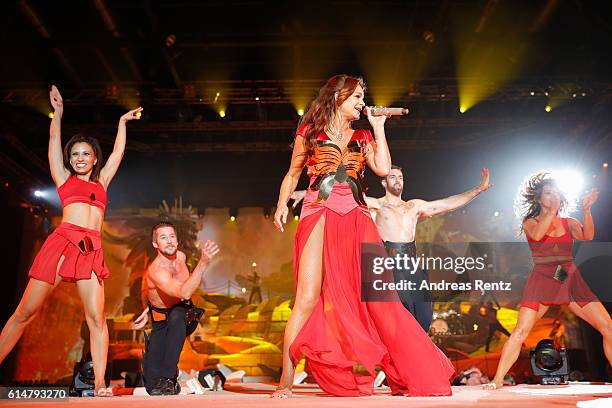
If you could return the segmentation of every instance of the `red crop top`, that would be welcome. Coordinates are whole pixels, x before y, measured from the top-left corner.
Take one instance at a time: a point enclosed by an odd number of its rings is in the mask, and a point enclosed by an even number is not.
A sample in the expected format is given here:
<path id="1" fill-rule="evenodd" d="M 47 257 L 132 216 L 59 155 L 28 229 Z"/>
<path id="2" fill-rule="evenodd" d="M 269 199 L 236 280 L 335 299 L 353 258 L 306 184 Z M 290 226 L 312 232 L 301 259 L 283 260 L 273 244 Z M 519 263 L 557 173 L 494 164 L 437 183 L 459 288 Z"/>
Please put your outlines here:
<path id="1" fill-rule="evenodd" d="M 107 204 L 107 194 L 102 185 L 99 181 L 93 182 L 89 182 L 72 175 L 57 190 L 63 207 L 73 203 L 84 203 L 101 208 L 104 211 Z"/>
<path id="2" fill-rule="evenodd" d="M 532 252 L 532 256 L 572 256 L 573 248 L 573 242 L 574 240 L 571 234 L 569 225 L 568 218 L 560 218 L 565 231 L 563 235 L 556 237 L 546 235 L 537 241 L 527 237 L 528 243 Z"/>

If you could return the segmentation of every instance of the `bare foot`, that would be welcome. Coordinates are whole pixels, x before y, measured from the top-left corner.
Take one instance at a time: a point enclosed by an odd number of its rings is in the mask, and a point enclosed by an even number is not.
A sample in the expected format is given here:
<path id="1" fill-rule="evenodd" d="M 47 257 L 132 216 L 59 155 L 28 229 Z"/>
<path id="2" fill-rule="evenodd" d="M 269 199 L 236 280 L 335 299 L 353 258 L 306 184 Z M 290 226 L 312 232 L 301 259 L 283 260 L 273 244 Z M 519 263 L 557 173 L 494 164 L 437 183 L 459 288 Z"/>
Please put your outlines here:
<path id="1" fill-rule="evenodd" d="M 102 386 L 102 387 L 95 389 L 95 396 L 98 397 L 112 397 L 113 395 L 113 393 L 112 388 L 107 388 Z"/>
<path id="2" fill-rule="evenodd" d="M 290 388 L 284 387 L 278 387 L 270 396 L 270 398 L 288 398 L 292 397 L 292 391 Z"/>
<path id="3" fill-rule="evenodd" d="M 494 382 L 491 382 L 483 385 L 483 389 L 488 390 L 498 390 L 502 388 L 503 386 L 503 384 Z"/>

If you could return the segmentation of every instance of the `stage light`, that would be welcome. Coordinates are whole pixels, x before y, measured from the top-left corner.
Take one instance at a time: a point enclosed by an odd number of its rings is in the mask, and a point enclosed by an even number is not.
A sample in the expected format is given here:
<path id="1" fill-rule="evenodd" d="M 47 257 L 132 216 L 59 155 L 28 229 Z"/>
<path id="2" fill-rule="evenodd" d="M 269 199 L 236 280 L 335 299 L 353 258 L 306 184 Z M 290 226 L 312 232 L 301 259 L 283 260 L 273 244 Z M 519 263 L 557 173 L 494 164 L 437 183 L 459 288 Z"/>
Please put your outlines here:
<path id="1" fill-rule="evenodd" d="M 459 109 L 459 112 L 463 114 L 464 113 L 465 113 L 467 109 L 463 106 L 462 105 Z"/>
<path id="2" fill-rule="evenodd" d="M 531 96 L 534 96 L 535 94 L 534 90 L 533 92 L 532 90 L 530 93 Z"/>
<path id="3" fill-rule="evenodd" d="M 608 163 L 606 162 L 605 161 L 602 165 L 603 168 L 608 168 Z"/>
<path id="4" fill-rule="evenodd" d="M 36 197 L 40 198 L 44 196 L 44 193 L 43 192 L 39 190 L 35 190 L 34 193 L 35 197 Z"/>
<path id="5" fill-rule="evenodd" d="M 301 108 L 297 110 L 297 112 L 299 116 L 303 116 L 304 114 L 304 109 L 301 109 Z"/>
<path id="6" fill-rule="evenodd" d="M 552 111 L 552 107 L 550 105 L 546 105 L 545 107 L 545 111 L 547 112 L 551 112 Z"/>
<path id="7" fill-rule="evenodd" d="M 261 99 L 258 97 L 259 96 L 255 97 L 255 101 L 259 101 Z"/>
<path id="8" fill-rule="evenodd" d="M 176 36 L 173 34 L 171 34 L 167 36 L 165 42 L 166 47 L 170 48 L 171 47 L 176 43 Z"/>
<path id="9" fill-rule="evenodd" d="M 226 114 L 227 113 L 223 110 L 220 110 L 219 112 L 219 116 L 222 118 L 224 118 Z"/>
<path id="10" fill-rule="evenodd" d="M 540 377 L 540 383 L 543 385 L 553 385 L 566 384 L 569 373 L 569 365 L 565 348 L 556 348 L 552 339 L 544 339 L 539 341 L 535 349 L 530 350 L 531 362 L 531 367 L 534 375 Z"/>
<path id="11" fill-rule="evenodd" d="M 48 115 L 49 118 L 52 119 L 54 118 L 54 112 L 49 112 Z"/>
<path id="12" fill-rule="evenodd" d="M 555 170 L 551 172 L 552 177 L 556 180 L 558 188 L 570 201 L 576 198 L 582 190 L 583 186 L 583 178 L 581 174 L 574 170 Z"/>
<path id="13" fill-rule="evenodd" d="M 234 222 L 236 219 L 236 217 L 232 215 L 231 217 L 230 215 L 230 221 Z"/>
<path id="14" fill-rule="evenodd" d="M 433 32 L 429 31 L 424 31 L 423 34 L 423 38 L 427 43 L 432 44 L 435 42 L 435 35 Z"/>
<path id="15" fill-rule="evenodd" d="M 497 217 L 501 214 L 497 211 L 495 211 L 494 214 L 495 217 Z"/>

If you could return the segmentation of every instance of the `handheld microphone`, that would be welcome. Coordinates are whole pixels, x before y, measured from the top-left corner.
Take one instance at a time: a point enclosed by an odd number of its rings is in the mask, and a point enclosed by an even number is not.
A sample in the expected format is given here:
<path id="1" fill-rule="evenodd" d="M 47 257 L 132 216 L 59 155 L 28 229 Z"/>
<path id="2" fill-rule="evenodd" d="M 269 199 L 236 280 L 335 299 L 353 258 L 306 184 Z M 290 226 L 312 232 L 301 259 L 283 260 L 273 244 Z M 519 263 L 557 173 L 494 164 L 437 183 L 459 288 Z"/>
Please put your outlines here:
<path id="1" fill-rule="evenodd" d="M 409 113 L 409 109 L 407 108 L 397 108 L 379 107 L 369 106 L 369 114 L 373 116 L 383 116 L 389 114 L 394 116 L 405 115 Z"/>

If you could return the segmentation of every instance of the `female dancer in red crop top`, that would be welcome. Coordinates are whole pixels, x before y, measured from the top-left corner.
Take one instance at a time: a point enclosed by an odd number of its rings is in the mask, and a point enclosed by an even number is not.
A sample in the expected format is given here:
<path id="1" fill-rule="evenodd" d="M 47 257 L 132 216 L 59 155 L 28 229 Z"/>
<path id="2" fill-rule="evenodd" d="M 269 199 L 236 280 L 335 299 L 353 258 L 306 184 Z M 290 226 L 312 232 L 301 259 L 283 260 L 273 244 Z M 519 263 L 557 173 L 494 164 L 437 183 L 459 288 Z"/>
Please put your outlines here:
<path id="1" fill-rule="evenodd" d="M 604 351 L 608 360 L 612 365 L 612 318 L 584 281 L 573 262 L 572 249 L 574 240 L 592 240 L 594 236 L 594 224 L 590 209 L 597 200 L 599 192 L 594 189 L 584 197 L 582 205 L 584 224 L 573 218 L 566 218 L 559 215 L 569 203 L 557 187 L 554 179 L 546 172 L 541 172 L 529 178 L 522 192 L 522 205 L 526 211 L 523 217 L 522 229 L 527 237 L 532 254 L 534 266 L 526 284 L 520 306 L 516 327 L 504 346 L 493 382 L 486 385 L 487 389 L 496 389 L 502 386 L 505 375 L 518 358 L 522 344 L 526 339 L 534 325 L 546 312 L 551 304 L 568 304 L 569 309 L 590 324 L 602 334 Z"/>
<path id="2" fill-rule="evenodd" d="M 454 370 L 449 361 L 400 302 L 369 302 L 361 300 L 361 256 L 363 243 L 379 243 L 383 252 L 382 242 L 367 207 L 361 183 L 366 164 L 380 177 L 389 174 L 391 162 L 384 131 L 385 116 L 367 116 L 375 135 L 366 130 L 352 130 L 351 122 L 358 119 L 364 107 L 365 87 L 362 80 L 345 75 L 337 75 L 328 80 L 305 114 L 297 131 L 290 168 L 282 183 L 274 220 L 277 228 L 283 232 L 288 212 L 287 204 L 305 165 L 309 168 L 310 185 L 303 203 L 302 214 L 295 237 L 294 265 L 296 288 L 295 304 L 285 330 L 283 352 L 283 371 L 280 385 L 273 397 L 290 397 L 295 365 L 301 355 L 307 355 L 309 368 L 324 391 L 337 396 L 363 396 L 372 394 L 376 365 L 382 366 L 393 393 L 415 396 L 451 395 L 449 379 Z"/>
<path id="3" fill-rule="evenodd" d="M 104 383 L 108 346 L 108 333 L 104 312 L 104 289 L 103 280 L 110 275 L 104 262 L 100 236 L 107 200 L 106 191 L 122 160 L 126 142 L 126 122 L 139 118 L 142 107 L 129 111 L 120 118 L 113 152 L 104 165 L 101 149 L 97 140 L 86 136 L 76 135 L 68 141 L 62 153 L 61 138 L 61 119 L 63 111 L 62 97 L 56 87 L 52 86 L 50 100 L 55 113 L 50 128 L 49 149 L 48 153 L 52 178 L 58 189 L 63 209 L 62 222 L 47 239 L 35 259 L 29 273 L 31 278 L 16 310 L 4 327 L 0 336 L 0 363 L 5 358 L 19 340 L 25 328 L 35 317 L 46 298 L 61 280 L 76 282 L 78 292 L 83 303 L 86 320 L 90 330 L 91 351 L 94 370 L 96 395 L 101 396 L 110 395 Z"/>

